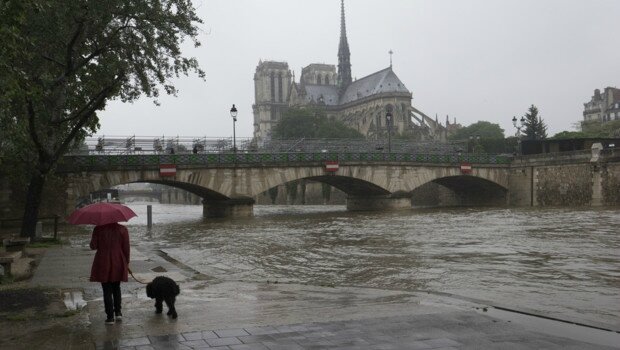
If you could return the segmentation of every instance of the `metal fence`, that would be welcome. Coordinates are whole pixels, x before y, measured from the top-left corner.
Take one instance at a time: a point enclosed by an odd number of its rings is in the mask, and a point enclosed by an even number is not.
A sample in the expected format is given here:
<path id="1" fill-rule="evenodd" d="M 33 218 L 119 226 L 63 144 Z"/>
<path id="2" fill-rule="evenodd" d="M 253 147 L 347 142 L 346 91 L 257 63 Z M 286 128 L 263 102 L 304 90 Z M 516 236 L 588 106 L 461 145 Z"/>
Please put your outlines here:
<path id="1" fill-rule="evenodd" d="M 288 152 L 269 153 L 249 152 L 247 153 L 171 154 L 160 154 L 90 155 L 71 155 L 65 156 L 59 165 L 58 172 L 74 172 L 88 170 L 106 170 L 140 168 L 156 168 L 162 164 L 172 164 L 186 166 L 216 167 L 236 165 L 243 166 L 263 166 L 276 165 L 297 166 L 307 164 L 314 164 L 329 161 L 337 161 L 343 163 L 376 162 L 389 162 L 435 164 L 459 164 L 463 163 L 482 164 L 507 164 L 511 163 L 511 157 L 500 155 L 478 154 L 430 154 L 408 153 L 344 152 Z"/>
<path id="2" fill-rule="evenodd" d="M 179 137 L 181 136 L 107 136 L 103 135 L 86 138 L 84 146 L 71 152 L 70 154 L 154 154 L 203 153 L 208 153 L 233 152 L 233 137 L 226 138 L 191 136 Z M 257 149 L 252 143 L 252 138 L 236 138 L 236 146 L 238 151 Z"/>
<path id="3" fill-rule="evenodd" d="M 575 150 L 573 151 L 569 151 L 523 155 L 515 157 L 514 161 L 518 163 L 552 162 L 569 161 L 590 161 L 593 156 L 592 150 Z M 601 150 L 599 155 L 602 159 L 611 160 L 620 157 L 620 148 L 606 148 Z"/>
<path id="4" fill-rule="evenodd" d="M 52 238 L 56 240 L 58 237 L 58 232 L 59 216 L 55 215 L 54 216 L 38 217 L 37 221 L 41 223 L 41 228 L 44 229 L 44 232 L 52 231 Z M 6 218 L 4 219 L 0 219 L 0 232 L 5 229 L 14 228 L 20 227 L 22 223 L 23 219 L 21 218 Z"/>
<path id="5" fill-rule="evenodd" d="M 426 141 L 414 141 L 395 139 L 388 143 L 388 140 L 342 139 L 313 139 L 279 140 L 275 139 L 264 142 L 261 146 L 260 150 L 270 152 L 336 152 L 381 152 L 404 153 L 437 154 L 453 154 L 462 153 L 467 151 L 467 141 L 448 142 Z"/>
<path id="6" fill-rule="evenodd" d="M 162 136 L 101 136 L 87 137 L 84 146 L 70 153 L 71 155 L 80 154 L 183 154 L 187 153 L 194 154 L 260 152 L 264 153 L 287 152 L 311 153 L 316 152 L 364 152 L 387 153 L 388 149 L 394 153 L 445 154 L 455 154 L 467 152 L 467 141 L 446 142 L 426 141 L 422 142 L 396 139 L 388 143 L 388 140 L 342 139 L 303 139 L 283 140 L 275 139 L 259 142 L 252 138 L 236 138 L 234 143 L 233 138 Z M 232 145 L 236 143 L 236 150 Z"/>

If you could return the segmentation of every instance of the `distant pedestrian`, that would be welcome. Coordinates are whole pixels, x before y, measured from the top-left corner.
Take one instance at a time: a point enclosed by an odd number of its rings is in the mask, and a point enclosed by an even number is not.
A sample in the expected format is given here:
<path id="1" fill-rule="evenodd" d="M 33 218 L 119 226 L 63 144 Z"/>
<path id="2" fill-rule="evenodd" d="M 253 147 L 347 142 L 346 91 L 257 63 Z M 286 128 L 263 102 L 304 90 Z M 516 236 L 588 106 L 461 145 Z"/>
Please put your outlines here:
<path id="1" fill-rule="evenodd" d="M 90 282 L 100 282 L 102 286 L 105 311 L 106 316 L 105 324 L 114 324 L 115 320 L 119 321 L 122 319 L 121 306 L 122 306 L 120 282 L 127 282 L 128 278 L 128 266 L 130 259 L 130 251 L 128 231 L 126 227 L 117 223 L 96 226 L 93 231 L 90 244 L 90 248 L 96 251 L 91 270 Z"/>

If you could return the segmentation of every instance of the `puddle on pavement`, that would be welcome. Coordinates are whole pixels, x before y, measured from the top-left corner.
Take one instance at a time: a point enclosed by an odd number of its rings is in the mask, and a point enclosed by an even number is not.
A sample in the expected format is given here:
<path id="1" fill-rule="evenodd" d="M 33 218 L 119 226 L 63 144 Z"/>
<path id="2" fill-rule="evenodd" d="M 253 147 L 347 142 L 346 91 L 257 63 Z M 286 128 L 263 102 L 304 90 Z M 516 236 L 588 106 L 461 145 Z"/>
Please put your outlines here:
<path id="1" fill-rule="evenodd" d="M 614 331 L 601 329 L 542 317 L 516 312 L 498 309 L 493 307 L 475 308 L 478 313 L 521 325 L 528 329 L 539 332 L 600 345 L 616 347 L 620 344 L 620 334 Z"/>

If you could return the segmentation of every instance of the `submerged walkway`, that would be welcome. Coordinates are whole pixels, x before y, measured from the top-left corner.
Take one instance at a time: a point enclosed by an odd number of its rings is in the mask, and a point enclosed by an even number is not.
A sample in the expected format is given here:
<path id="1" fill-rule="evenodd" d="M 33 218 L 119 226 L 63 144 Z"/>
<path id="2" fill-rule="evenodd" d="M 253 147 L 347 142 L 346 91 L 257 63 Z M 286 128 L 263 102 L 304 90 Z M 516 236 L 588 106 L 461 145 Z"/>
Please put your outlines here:
<path id="1" fill-rule="evenodd" d="M 346 287 L 323 287 L 274 283 L 254 283 L 219 281 L 200 274 L 159 254 L 133 250 L 131 268 L 139 279 L 149 281 L 156 275 L 169 275 L 182 286 L 177 302 L 178 320 L 154 313 L 153 301 L 146 297 L 143 285 L 133 282 L 123 284 L 123 321 L 112 325 L 105 325 L 99 284 L 87 282 L 93 253 L 79 246 L 48 250 L 31 281 L 32 286 L 60 288 L 79 300 L 82 296 L 88 304 L 71 326 L 59 326 L 46 333 L 49 338 L 5 344 L 7 349 L 33 346 L 37 348 L 150 350 L 157 349 L 464 349 L 620 349 L 620 334 L 521 315 L 507 316 L 479 303 L 421 293 Z"/>

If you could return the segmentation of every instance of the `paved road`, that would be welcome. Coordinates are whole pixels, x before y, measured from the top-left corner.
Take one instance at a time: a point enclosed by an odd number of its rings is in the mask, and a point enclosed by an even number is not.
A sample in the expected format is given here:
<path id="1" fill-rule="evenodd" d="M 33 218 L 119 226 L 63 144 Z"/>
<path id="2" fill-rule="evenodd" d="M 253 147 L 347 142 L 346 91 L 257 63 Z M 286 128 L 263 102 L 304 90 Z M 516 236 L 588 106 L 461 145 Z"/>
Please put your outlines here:
<path id="1" fill-rule="evenodd" d="M 132 270 L 139 279 L 147 281 L 158 275 L 167 275 L 179 282 L 182 290 L 177 303 L 179 318 L 175 320 L 154 313 L 153 301 L 146 297 L 143 285 L 133 282 L 123 284 L 123 321 L 113 325 L 105 325 L 99 285 L 87 282 L 93 253 L 79 246 L 48 250 L 30 283 L 34 286 L 54 287 L 69 291 L 80 291 L 88 303 L 77 324 L 47 332 L 48 339 L 39 348 L 108 349 L 282 349 L 605 349 L 620 348 L 619 334 L 495 310 L 484 304 L 430 294 L 348 287 L 323 287 L 266 282 L 258 283 L 214 280 L 153 252 L 132 251 Z"/>

